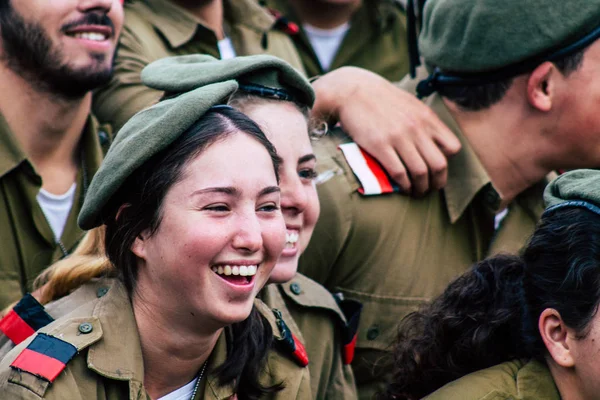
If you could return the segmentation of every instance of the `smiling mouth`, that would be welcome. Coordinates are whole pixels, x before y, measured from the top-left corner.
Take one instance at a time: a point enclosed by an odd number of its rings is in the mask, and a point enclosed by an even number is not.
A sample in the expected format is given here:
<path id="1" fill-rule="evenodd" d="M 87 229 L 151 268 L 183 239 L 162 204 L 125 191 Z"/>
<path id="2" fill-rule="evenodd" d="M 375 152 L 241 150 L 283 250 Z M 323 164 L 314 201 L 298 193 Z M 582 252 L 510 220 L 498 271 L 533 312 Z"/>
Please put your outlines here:
<path id="1" fill-rule="evenodd" d="M 286 240 L 284 249 L 293 249 L 295 248 L 299 238 L 299 231 L 297 230 L 287 230 L 286 233 Z"/>
<path id="2" fill-rule="evenodd" d="M 230 283 L 237 285 L 246 285 L 251 283 L 258 269 L 258 265 L 220 265 L 218 266 L 214 266 L 211 268 L 213 272 L 217 274 L 221 278 L 225 280 Z"/>
<path id="3" fill-rule="evenodd" d="M 68 35 L 74 38 L 95 41 L 103 41 L 108 40 L 108 36 L 104 34 L 95 32 L 76 32 L 78 33 L 68 34 Z"/>

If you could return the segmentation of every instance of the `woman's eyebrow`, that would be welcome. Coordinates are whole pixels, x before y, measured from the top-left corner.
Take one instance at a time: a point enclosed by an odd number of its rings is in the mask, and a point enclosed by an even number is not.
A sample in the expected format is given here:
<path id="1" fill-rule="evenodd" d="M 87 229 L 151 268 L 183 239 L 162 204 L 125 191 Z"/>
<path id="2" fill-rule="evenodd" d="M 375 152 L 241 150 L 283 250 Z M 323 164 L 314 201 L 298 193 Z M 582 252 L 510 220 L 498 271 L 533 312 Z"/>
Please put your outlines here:
<path id="1" fill-rule="evenodd" d="M 200 189 L 195 191 L 190 195 L 192 196 L 204 194 L 209 193 L 222 193 L 233 196 L 239 196 L 239 191 L 234 187 L 208 187 L 210 188 Z"/>
<path id="2" fill-rule="evenodd" d="M 271 186 L 263 188 L 259 193 L 259 196 L 263 196 L 268 194 L 280 192 L 282 190 L 277 186 Z"/>
<path id="3" fill-rule="evenodd" d="M 310 161 L 316 160 L 316 156 L 313 154 L 308 154 L 299 158 L 298 161 L 299 164 L 304 163 Z"/>

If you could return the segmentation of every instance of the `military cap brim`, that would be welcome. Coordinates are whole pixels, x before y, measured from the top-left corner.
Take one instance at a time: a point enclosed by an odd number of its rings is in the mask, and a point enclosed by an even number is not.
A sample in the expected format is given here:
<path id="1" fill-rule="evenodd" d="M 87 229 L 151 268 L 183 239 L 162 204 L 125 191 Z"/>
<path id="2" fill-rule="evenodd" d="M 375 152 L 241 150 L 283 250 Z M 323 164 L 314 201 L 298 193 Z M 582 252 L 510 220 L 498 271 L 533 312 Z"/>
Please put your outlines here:
<path id="1" fill-rule="evenodd" d="M 204 85 L 235 79 L 241 85 L 251 85 L 278 90 L 289 93 L 297 102 L 312 107 L 315 100 L 315 95 L 309 81 L 299 72 L 286 62 L 276 57 L 265 55 L 238 57 L 228 60 L 219 60 L 207 55 L 185 55 L 187 56 L 170 57 L 159 60 L 147 66 L 142 72 L 142 81 L 149 87 L 169 93 L 185 92 Z"/>
<path id="2" fill-rule="evenodd" d="M 561 208 L 570 207 L 576 207 L 585 208 L 589 210 L 600 214 L 600 170 L 584 169 L 580 169 L 567 172 L 553 180 L 546 188 L 544 192 L 544 200 L 547 206 L 546 213 L 553 212 Z"/>

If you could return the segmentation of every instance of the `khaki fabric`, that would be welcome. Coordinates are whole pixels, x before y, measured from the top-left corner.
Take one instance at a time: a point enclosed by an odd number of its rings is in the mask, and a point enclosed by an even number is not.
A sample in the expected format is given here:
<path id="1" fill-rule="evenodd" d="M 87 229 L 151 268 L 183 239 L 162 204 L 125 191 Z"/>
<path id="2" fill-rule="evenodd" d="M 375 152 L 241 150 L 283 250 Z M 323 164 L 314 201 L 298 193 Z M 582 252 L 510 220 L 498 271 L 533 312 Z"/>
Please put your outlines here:
<path id="1" fill-rule="evenodd" d="M 155 103 L 163 93 L 143 86 L 140 75 L 143 68 L 153 61 L 170 56 L 194 54 L 208 54 L 220 59 L 216 36 L 195 17 L 169 0 L 135 0 L 125 4 L 125 24 L 119 43 L 119 48 L 115 62 L 115 75 L 109 84 L 95 93 L 93 108 L 100 121 L 111 121 L 112 126 L 119 129 L 135 113 Z M 270 54 L 282 58 L 298 69 L 302 70 L 302 63 L 291 41 L 281 32 L 273 30 L 274 18 L 257 4 L 254 0 L 224 0 L 226 33 L 230 38 L 238 55 Z"/>
<path id="2" fill-rule="evenodd" d="M 149 398 L 143 386 L 143 363 L 140 343 L 135 319 L 128 296 L 123 285 L 117 281 L 103 297 L 85 304 L 69 314 L 38 331 L 61 339 L 76 346 L 78 353 L 52 384 L 31 374 L 14 370 L 9 365 L 31 341 L 33 337 L 22 343 L 10 352 L 0 363 L 0 397 L 14 399 L 91 400 L 95 399 L 120 400 L 126 399 L 135 400 Z M 285 389 L 267 398 L 278 399 L 311 399 L 308 370 L 297 366 L 290 358 L 272 350 L 268 356 L 268 361 L 260 382 L 267 385 L 285 382 Z M 224 362 L 227 354 L 227 335 L 222 333 L 208 361 L 206 372 L 195 399 L 228 399 L 234 394 L 232 386 L 219 386 L 213 370 Z M 277 331 L 274 318 L 263 303 L 258 300 L 257 307 Z M 81 323 L 92 324 L 92 331 L 82 335 L 78 329 Z"/>
<path id="3" fill-rule="evenodd" d="M 560 395 L 549 370 L 546 365 L 536 361 L 515 361 L 506 362 L 487 369 L 475 372 L 446 385 L 424 399 L 428 400 L 561 400 Z"/>
<path id="4" fill-rule="evenodd" d="M 44 310 L 55 320 L 68 314 L 80 306 L 88 302 L 104 296 L 113 283 L 114 278 L 94 278 L 81 286 L 68 295 L 44 305 Z M 16 347 L 10 339 L 0 332 L 0 360 L 11 350 Z"/>
<path id="5" fill-rule="evenodd" d="M 524 245 L 544 210 L 542 196 L 546 181 L 541 182 L 520 195 L 509 207 L 509 211 L 498 230 L 494 232 L 494 219 L 500 199 L 483 167 L 439 96 L 433 95 L 426 101 L 446 125 L 450 127 L 462 142 L 462 152 L 449 160 L 449 175 L 447 187 L 442 191 L 431 193 L 420 199 L 398 194 L 364 197 L 357 192 L 359 184 L 336 145 L 350 139 L 334 132 L 314 144 L 319 166 L 318 189 L 321 206 L 321 216 L 309 245 L 300 261 L 300 271 L 323 285 L 332 292 L 342 292 L 345 297 L 362 302 L 364 306 L 360 322 L 356 353 L 353 366 L 360 398 L 370 398 L 385 377 L 385 362 L 379 359 L 387 354 L 395 337 L 397 324 L 404 316 L 442 292 L 448 283 L 466 270 L 472 263 L 499 252 L 516 252 Z"/>
<path id="6" fill-rule="evenodd" d="M 43 269 L 73 250 L 83 235 L 76 222 L 83 200 L 84 192 L 92 177 L 99 167 L 103 156 L 103 146 L 110 141 L 111 129 L 107 126 L 99 126 L 94 117 L 90 116 L 81 137 L 82 165 L 76 179 L 77 186 L 73 206 L 68 217 L 64 231 L 60 240 L 64 248 L 57 244 L 52 230 L 36 198 L 42 184 L 41 178 L 20 147 L 3 117 L 0 114 L 0 310 L 19 300 L 24 294 L 31 290 L 33 281 Z"/>
<path id="7" fill-rule="evenodd" d="M 346 320 L 331 293 L 309 278 L 297 273 L 295 278 L 284 284 L 275 284 L 267 285 L 261 293 L 261 299 L 270 307 L 279 310 L 292 333 L 304 344 L 308 355 L 312 395 L 314 399 L 357 399 L 357 393 L 351 366 L 343 364 L 342 353 L 341 329 L 345 326 Z"/>
<path id="8" fill-rule="evenodd" d="M 331 65 L 330 70 L 345 66 L 356 66 L 370 70 L 392 81 L 397 81 L 403 78 L 409 71 L 409 64 L 406 19 L 405 13 L 394 0 L 381 0 L 375 5 L 370 1 L 363 1 L 363 5 L 356 11 L 350 22 L 350 28 L 343 40 L 337 52 Z M 325 73 L 305 33 L 301 28 L 299 33 L 290 36 L 294 43 L 301 57 L 308 76 L 313 77 Z M 291 21 L 301 25 L 288 0 L 267 0 L 266 5 L 280 12 Z"/>

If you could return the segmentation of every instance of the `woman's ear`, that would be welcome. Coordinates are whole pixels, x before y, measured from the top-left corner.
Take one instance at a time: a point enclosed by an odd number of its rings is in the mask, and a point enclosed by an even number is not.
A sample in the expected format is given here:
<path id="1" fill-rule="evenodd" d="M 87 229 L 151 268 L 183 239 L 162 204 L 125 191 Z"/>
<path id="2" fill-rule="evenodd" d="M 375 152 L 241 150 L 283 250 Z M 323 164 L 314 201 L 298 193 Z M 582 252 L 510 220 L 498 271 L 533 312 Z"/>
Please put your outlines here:
<path id="1" fill-rule="evenodd" d="M 573 337 L 571 330 L 565 324 L 561 317 L 559 312 L 550 308 L 544 310 L 539 317 L 538 328 L 542 339 L 550 355 L 556 364 L 565 368 L 570 368 L 574 366 L 575 362 L 572 345 Z"/>
<path id="2" fill-rule="evenodd" d="M 527 81 L 527 96 L 529 104 L 536 109 L 543 112 L 547 112 L 551 110 L 554 101 L 556 85 L 555 78 L 558 72 L 555 65 L 550 62 L 544 62 L 531 73 Z"/>

